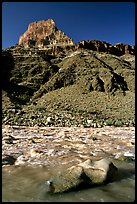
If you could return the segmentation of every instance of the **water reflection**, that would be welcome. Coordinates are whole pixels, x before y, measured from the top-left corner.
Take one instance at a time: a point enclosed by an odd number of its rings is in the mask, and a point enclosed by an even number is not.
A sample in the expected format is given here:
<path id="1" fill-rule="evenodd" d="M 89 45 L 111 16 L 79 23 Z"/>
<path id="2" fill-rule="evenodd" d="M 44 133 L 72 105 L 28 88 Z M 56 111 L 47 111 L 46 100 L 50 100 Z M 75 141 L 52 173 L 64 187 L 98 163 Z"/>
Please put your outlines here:
<path id="1" fill-rule="evenodd" d="M 41 202 L 119 202 L 133 202 L 135 198 L 135 162 L 124 162 L 114 161 L 114 163 L 118 168 L 118 174 L 116 178 L 113 182 L 106 185 L 98 186 L 93 188 L 79 189 L 77 191 L 65 192 L 66 193 L 52 194 L 48 193 L 48 187 L 46 182 L 57 170 L 57 168 L 43 167 L 36 168 L 28 167 L 4 167 L 2 171 L 2 201 L 13 202 L 36 202 L 34 201 Z"/>

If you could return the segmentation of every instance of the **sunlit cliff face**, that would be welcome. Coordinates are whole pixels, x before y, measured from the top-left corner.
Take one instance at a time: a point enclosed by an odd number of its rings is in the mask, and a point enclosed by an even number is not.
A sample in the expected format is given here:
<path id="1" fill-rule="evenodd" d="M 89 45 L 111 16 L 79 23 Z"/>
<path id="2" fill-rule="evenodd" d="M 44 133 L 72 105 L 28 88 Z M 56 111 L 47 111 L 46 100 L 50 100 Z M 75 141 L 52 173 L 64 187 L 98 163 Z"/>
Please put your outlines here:
<path id="1" fill-rule="evenodd" d="M 68 37 L 65 33 L 60 30 L 58 30 L 56 26 L 54 21 L 51 19 L 47 19 L 49 20 L 46 20 L 30 23 L 26 32 L 21 36 L 20 36 L 18 45 L 22 45 L 25 47 L 34 47 L 32 46 L 41 47 L 45 47 L 49 45 L 73 45 L 73 43 L 72 39 Z"/>

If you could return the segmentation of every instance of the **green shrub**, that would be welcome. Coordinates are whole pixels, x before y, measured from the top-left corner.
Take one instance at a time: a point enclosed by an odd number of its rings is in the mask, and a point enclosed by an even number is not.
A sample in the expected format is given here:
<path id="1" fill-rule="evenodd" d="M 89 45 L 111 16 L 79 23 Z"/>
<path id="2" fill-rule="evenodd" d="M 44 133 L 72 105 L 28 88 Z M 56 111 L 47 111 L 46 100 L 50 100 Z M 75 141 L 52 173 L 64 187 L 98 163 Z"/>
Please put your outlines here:
<path id="1" fill-rule="evenodd" d="M 120 120 L 116 120 L 114 124 L 116 127 L 119 127 L 123 125 L 122 121 Z"/>
<path id="2" fill-rule="evenodd" d="M 114 123 L 113 119 L 107 119 L 105 122 L 106 125 L 110 126 L 114 124 Z"/>

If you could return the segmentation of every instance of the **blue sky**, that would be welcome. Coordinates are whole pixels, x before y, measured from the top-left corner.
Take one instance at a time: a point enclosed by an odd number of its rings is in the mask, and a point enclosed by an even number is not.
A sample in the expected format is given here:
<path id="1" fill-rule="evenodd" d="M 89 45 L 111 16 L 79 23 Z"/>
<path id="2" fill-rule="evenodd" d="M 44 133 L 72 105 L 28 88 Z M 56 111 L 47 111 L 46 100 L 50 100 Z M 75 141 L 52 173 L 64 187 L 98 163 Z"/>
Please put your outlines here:
<path id="1" fill-rule="evenodd" d="M 70 37 L 73 39 L 74 43 L 76 43 L 82 40 L 101 40 L 113 44 L 120 42 L 132 45 L 135 44 L 135 4 L 132 2 L 2 2 L 2 48 L 7 48 L 14 45 L 18 42 L 19 37 L 26 31 L 29 24 L 30 23 L 35 21 L 44 20 L 51 18 L 55 21 L 57 28 L 60 29 Z"/>

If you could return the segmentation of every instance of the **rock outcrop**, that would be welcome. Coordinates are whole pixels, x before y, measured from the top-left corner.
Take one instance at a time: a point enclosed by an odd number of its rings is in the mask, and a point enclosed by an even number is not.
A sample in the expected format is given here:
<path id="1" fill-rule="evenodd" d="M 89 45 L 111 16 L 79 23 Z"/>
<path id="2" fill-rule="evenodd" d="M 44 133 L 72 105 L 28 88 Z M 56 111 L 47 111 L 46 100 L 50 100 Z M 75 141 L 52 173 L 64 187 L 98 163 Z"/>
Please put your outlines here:
<path id="1" fill-rule="evenodd" d="M 53 193 L 57 193 L 67 191 L 85 184 L 91 185 L 98 185 L 103 184 L 106 182 L 110 182 L 115 176 L 117 171 L 117 167 L 108 159 L 100 159 L 102 160 L 92 162 L 90 159 L 89 159 L 82 163 L 80 163 L 78 164 L 68 168 L 65 172 L 59 172 L 55 177 L 48 181 L 47 182 L 48 186 L 49 184 L 49 191 Z"/>
<path id="2" fill-rule="evenodd" d="M 113 45 L 108 43 L 104 41 L 96 40 L 83 40 L 81 41 L 77 44 L 75 45 L 75 49 L 82 48 L 91 50 L 99 52 L 104 52 L 119 56 L 121 56 L 125 54 L 130 54 L 135 55 L 135 46 L 131 46 L 127 44 L 119 43 Z"/>
<path id="3" fill-rule="evenodd" d="M 76 44 L 74 44 L 72 39 L 66 35 L 63 31 L 57 29 L 55 22 L 51 19 L 47 19 L 49 20 L 44 20 L 36 22 L 30 23 L 27 30 L 19 39 L 18 45 L 22 45 L 24 47 L 29 47 L 27 48 L 36 47 L 41 49 L 45 48 L 43 49 L 51 48 L 52 55 L 53 54 L 57 54 L 61 51 L 63 51 L 58 48 L 58 46 L 61 47 L 72 46 L 72 47 L 68 49 L 75 51 L 80 48 L 82 48 L 100 52 L 104 52 L 119 56 L 121 56 L 125 54 L 130 54 L 135 55 L 135 46 L 131 46 L 127 44 L 119 43 L 113 45 L 104 41 L 96 40 L 83 40 Z"/>
<path id="4" fill-rule="evenodd" d="M 26 32 L 21 36 L 20 36 L 18 44 L 23 46 L 26 47 L 33 47 L 35 46 L 41 48 L 46 48 L 47 46 L 54 45 L 73 45 L 73 43 L 72 39 L 68 37 L 65 33 L 60 30 L 58 30 L 56 26 L 54 21 L 51 19 L 47 19 L 49 20 L 44 20 L 36 22 L 30 23 Z"/>

